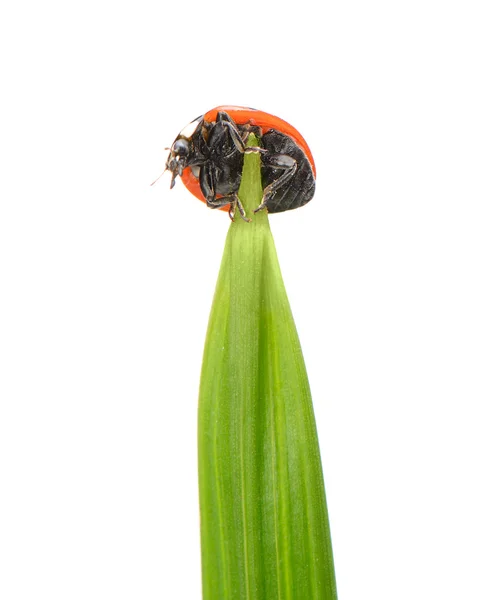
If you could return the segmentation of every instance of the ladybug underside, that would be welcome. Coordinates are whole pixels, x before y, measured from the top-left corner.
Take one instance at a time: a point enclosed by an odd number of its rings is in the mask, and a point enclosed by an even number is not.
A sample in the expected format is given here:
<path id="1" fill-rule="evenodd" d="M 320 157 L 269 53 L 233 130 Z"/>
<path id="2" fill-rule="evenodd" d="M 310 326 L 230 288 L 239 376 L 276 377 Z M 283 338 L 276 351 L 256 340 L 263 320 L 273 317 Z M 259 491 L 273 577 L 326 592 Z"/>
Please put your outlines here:
<path id="1" fill-rule="evenodd" d="M 315 178 L 311 164 L 302 148 L 289 136 L 273 128 L 266 129 L 250 124 L 238 124 L 225 112 L 219 111 L 214 122 L 208 122 L 201 118 L 197 119 L 197 127 L 189 137 L 185 136 L 186 131 L 181 132 L 173 145 L 166 167 L 172 172 L 172 187 L 176 176 L 180 175 L 188 189 L 198 197 L 205 200 L 210 208 L 221 208 L 230 206 L 230 216 L 234 216 L 234 211 L 237 206 L 241 216 L 247 220 L 237 195 L 240 184 L 245 152 L 260 152 L 263 193 L 263 199 L 255 212 L 265 208 L 271 213 L 282 212 L 303 206 L 312 199 L 315 189 Z M 248 148 L 246 144 L 249 133 L 254 133 L 260 141 L 260 148 Z"/>

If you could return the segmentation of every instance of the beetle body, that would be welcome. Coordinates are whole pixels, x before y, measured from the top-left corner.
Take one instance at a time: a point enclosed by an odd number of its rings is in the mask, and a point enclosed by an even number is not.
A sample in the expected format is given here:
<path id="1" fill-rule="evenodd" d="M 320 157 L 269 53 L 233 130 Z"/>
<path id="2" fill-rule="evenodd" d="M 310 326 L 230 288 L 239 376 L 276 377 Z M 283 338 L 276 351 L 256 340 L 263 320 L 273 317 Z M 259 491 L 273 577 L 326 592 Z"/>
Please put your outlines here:
<path id="1" fill-rule="evenodd" d="M 316 172 L 313 157 L 304 139 L 298 131 L 285 121 L 267 113 L 248 108 L 231 106 L 220 106 L 197 118 L 181 131 L 172 145 L 166 167 L 172 174 L 172 188 L 178 175 L 191 193 L 212 208 L 228 209 L 232 218 L 237 206 L 242 217 L 247 220 L 237 194 L 239 189 L 245 153 L 258 151 L 261 155 L 261 171 L 264 194 L 263 199 L 255 212 L 266 208 L 271 213 L 281 212 L 303 206 L 314 196 Z M 260 147 L 250 149 L 246 144 L 250 133 L 254 133 L 260 141 Z"/>

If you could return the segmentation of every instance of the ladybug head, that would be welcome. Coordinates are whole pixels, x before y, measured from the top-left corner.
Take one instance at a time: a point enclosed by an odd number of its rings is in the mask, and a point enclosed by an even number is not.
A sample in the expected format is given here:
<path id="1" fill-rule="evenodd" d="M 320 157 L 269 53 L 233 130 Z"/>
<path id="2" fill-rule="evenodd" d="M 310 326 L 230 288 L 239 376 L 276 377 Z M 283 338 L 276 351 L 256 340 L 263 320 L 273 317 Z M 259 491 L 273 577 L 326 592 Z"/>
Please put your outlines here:
<path id="1" fill-rule="evenodd" d="M 178 137 L 171 148 L 166 164 L 166 169 L 172 173 L 172 178 L 170 188 L 173 188 L 175 184 L 175 180 L 178 175 L 181 177 L 186 166 L 190 150 L 190 141 L 187 139 L 182 137 Z"/>

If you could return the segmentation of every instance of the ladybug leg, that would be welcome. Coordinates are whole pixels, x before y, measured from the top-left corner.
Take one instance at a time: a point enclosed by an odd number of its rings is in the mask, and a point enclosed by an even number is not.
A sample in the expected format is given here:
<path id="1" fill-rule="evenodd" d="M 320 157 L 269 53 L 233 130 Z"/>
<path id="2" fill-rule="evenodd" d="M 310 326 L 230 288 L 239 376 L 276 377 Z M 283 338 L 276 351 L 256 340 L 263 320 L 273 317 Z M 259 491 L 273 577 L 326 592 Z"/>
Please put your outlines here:
<path id="1" fill-rule="evenodd" d="M 242 219 L 246 222 L 251 222 L 251 219 L 246 216 L 246 213 L 242 204 L 238 196 L 235 193 L 234 198 L 234 200 L 230 205 L 229 215 L 231 220 L 234 221 L 234 216 L 236 208 L 238 208 L 238 210 Z"/>
<path id="2" fill-rule="evenodd" d="M 267 150 L 264 149 L 257 146 L 246 146 L 247 137 L 250 135 L 248 131 L 246 131 L 243 137 L 234 123 L 231 123 L 225 120 L 224 124 L 230 129 L 232 140 L 237 150 L 243 153 L 267 153 Z"/>
<path id="3" fill-rule="evenodd" d="M 231 138 L 237 150 L 242 153 L 250 153 L 254 152 L 265 153 L 268 151 L 258 147 L 248 147 L 246 144 L 249 134 L 249 130 L 246 130 L 242 135 L 234 122 L 228 114 L 224 112 L 219 112 L 217 118 L 222 124 L 224 126 L 229 130 Z"/>
<path id="4" fill-rule="evenodd" d="M 268 151 L 266 149 L 256 146 L 249 146 L 245 148 L 244 152 L 247 154 L 251 153 L 255 153 L 266 154 Z"/>
<path id="5" fill-rule="evenodd" d="M 211 199 L 206 199 L 206 203 L 208 207 L 214 209 L 221 208 L 225 206 L 234 202 L 231 197 L 227 196 L 223 197 Z"/>
<path id="6" fill-rule="evenodd" d="M 235 124 L 228 121 L 223 121 L 223 125 L 227 127 L 230 133 L 231 138 L 237 150 L 242 153 L 244 152 L 246 147 L 240 133 Z"/>
<path id="7" fill-rule="evenodd" d="M 207 206 L 214 209 L 223 207 L 229 204 L 230 208 L 228 212 L 231 221 L 234 221 L 234 216 L 237 207 L 239 212 L 242 219 L 246 222 L 251 222 L 251 219 L 247 218 L 244 208 L 236 193 L 230 195 L 213 199 L 207 199 L 206 202 Z"/>
<path id="8" fill-rule="evenodd" d="M 205 163 L 200 169 L 199 178 L 200 188 L 203 195 L 205 199 L 207 204 L 212 201 L 216 198 L 216 179 L 214 170 L 210 163 Z"/>
<path id="9" fill-rule="evenodd" d="M 199 179 L 200 183 L 200 187 L 208 207 L 213 209 L 222 207 L 230 204 L 229 217 L 234 221 L 234 214 L 237 207 L 242 219 L 248 222 L 252 219 L 247 218 L 243 206 L 236 193 L 229 194 L 219 198 L 216 197 L 216 182 L 214 169 L 210 163 L 206 163 L 201 167 Z"/>
<path id="10" fill-rule="evenodd" d="M 221 122 L 224 127 L 228 129 L 232 141 L 236 148 L 239 152 L 243 153 L 245 149 L 245 143 L 242 138 L 241 134 L 236 125 L 229 115 L 223 111 L 219 111 L 217 117 L 217 122 Z"/>
<path id="11" fill-rule="evenodd" d="M 269 166 L 279 170 L 283 171 L 281 175 L 263 190 L 263 196 L 261 204 L 254 210 L 254 214 L 267 207 L 268 199 L 280 188 L 291 180 L 297 169 L 297 161 L 289 155 L 283 154 L 279 154 L 273 155 L 267 154 L 262 156 L 262 161 L 265 166 Z"/>

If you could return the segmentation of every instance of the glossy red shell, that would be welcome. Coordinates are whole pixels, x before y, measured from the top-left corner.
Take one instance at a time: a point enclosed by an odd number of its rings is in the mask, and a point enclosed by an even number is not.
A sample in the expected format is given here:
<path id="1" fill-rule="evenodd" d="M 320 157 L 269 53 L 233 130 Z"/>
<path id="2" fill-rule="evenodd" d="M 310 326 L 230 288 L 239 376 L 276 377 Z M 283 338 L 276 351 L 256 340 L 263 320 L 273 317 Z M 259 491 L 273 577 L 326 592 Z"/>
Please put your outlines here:
<path id="1" fill-rule="evenodd" d="M 270 129 L 274 129 L 279 131 L 290 137 L 305 153 L 311 165 L 314 176 L 316 177 L 316 170 L 314 160 L 311 152 L 306 142 L 301 134 L 291 125 L 278 117 L 262 111 L 251 108 L 225 105 L 217 107 L 207 112 L 203 117 L 205 121 L 210 123 L 215 121 L 219 111 L 225 112 L 239 125 L 250 124 L 261 128 L 263 134 Z M 181 177 L 183 183 L 188 190 L 197 198 L 205 202 L 198 180 L 193 174 L 190 168 L 186 168 Z M 230 206 L 224 206 L 222 210 L 228 211 Z"/>

